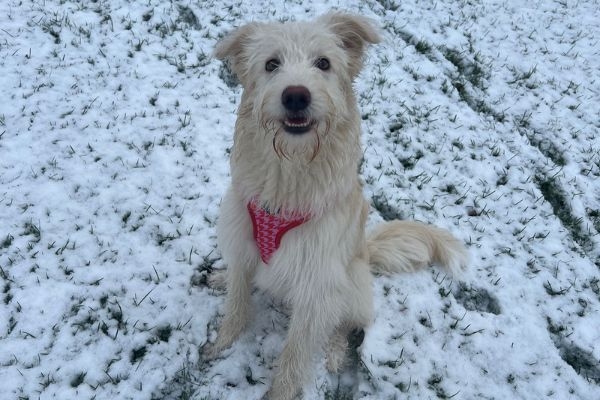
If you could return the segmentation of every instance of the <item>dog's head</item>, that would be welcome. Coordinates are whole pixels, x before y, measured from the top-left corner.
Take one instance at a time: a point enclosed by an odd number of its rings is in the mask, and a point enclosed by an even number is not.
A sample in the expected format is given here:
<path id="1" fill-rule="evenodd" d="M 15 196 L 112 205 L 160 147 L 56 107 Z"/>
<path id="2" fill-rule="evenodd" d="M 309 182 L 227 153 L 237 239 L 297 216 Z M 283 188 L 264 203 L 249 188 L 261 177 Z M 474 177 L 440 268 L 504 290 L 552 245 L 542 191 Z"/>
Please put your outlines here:
<path id="1" fill-rule="evenodd" d="M 254 124 L 255 128 L 260 130 L 265 139 L 272 142 L 272 148 L 279 157 L 290 158 L 300 154 L 310 161 L 317 155 L 322 141 L 331 130 L 352 120 L 357 112 L 351 83 L 361 69 L 367 44 L 379 42 L 378 34 L 366 18 L 342 13 L 329 13 L 311 22 L 267 23 L 253 23 L 240 27 L 220 41 L 214 54 L 217 58 L 228 61 L 231 69 L 239 79 L 244 89 L 238 122 Z"/>

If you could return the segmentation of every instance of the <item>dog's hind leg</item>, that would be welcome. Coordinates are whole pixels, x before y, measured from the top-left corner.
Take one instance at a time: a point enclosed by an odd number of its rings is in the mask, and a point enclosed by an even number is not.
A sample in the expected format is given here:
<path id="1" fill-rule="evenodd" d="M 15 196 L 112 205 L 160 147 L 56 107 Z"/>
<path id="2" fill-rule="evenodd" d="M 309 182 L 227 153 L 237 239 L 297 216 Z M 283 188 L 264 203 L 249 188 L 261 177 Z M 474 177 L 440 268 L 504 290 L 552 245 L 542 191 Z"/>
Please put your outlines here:
<path id="1" fill-rule="evenodd" d="M 363 330 L 372 322 L 373 314 L 372 276 L 367 262 L 362 258 L 356 257 L 350 265 L 348 269 L 351 285 L 351 289 L 346 292 L 348 294 L 344 302 L 347 314 L 345 315 L 344 322 L 337 327 L 332 335 L 326 348 L 326 353 L 327 361 L 326 366 L 329 371 L 333 373 L 338 372 L 346 360 L 350 333 L 356 330 Z"/>

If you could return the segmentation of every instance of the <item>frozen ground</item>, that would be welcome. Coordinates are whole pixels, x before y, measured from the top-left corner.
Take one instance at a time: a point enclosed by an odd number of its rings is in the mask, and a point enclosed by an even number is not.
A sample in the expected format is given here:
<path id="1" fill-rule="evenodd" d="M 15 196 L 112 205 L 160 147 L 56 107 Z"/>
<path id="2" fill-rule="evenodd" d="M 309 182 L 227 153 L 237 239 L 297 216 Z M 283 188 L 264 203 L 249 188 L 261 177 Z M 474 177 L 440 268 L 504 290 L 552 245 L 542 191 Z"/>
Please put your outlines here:
<path id="1" fill-rule="evenodd" d="M 286 316 L 267 297 L 255 294 L 260 316 L 221 360 L 208 364 L 198 357 L 198 348 L 214 335 L 223 296 L 205 286 L 206 271 L 223 266 L 214 240 L 219 201 L 228 182 L 228 153 L 240 90 L 210 54 L 218 37 L 249 20 L 305 19 L 330 9 L 328 4 L 305 1 L 118 1 L 4 0 L 0 6 L 0 399 L 258 399 L 266 390 L 285 334 Z M 451 278 L 435 267 L 422 273 L 375 279 L 377 317 L 343 375 L 327 376 L 321 360 L 316 360 L 315 379 L 306 392 L 309 399 L 600 399 L 600 83 L 600 4 L 596 1 L 463 1 L 347 1 L 334 6 L 369 16 L 380 26 L 386 41 L 371 49 L 366 67 L 356 84 L 363 118 L 365 156 L 361 168 L 367 196 L 372 200 L 372 222 L 390 218 L 413 218 L 446 227 L 467 243 L 473 259 L 465 275 Z"/>

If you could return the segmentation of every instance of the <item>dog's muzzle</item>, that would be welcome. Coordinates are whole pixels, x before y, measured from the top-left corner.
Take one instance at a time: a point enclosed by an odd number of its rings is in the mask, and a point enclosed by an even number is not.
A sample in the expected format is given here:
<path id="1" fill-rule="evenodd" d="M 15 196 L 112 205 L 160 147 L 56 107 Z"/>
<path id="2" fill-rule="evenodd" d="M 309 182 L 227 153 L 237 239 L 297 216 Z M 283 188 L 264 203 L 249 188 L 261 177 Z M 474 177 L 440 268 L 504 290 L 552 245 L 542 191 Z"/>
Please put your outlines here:
<path id="1" fill-rule="evenodd" d="M 289 86 L 282 92 L 281 101 L 286 111 L 286 115 L 282 122 L 285 131 L 294 134 L 302 134 L 312 130 L 313 122 L 309 117 L 308 109 L 311 102 L 311 93 L 305 86 Z"/>

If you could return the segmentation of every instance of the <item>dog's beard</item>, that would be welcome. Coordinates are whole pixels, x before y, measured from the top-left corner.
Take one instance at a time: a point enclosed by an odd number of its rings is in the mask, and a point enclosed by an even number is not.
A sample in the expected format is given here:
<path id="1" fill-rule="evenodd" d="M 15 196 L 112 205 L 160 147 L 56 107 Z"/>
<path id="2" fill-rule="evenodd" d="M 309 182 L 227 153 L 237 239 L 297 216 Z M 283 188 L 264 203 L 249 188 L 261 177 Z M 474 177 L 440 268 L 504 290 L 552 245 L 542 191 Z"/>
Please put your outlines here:
<path id="1" fill-rule="evenodd" d="M 267 97 L 263 98 L 257 113 L 258 120 L 261 127 L 266 138 L 271 138 L 273 150 L 279 159 L 286 159 L 290 160 L 299 159 L 303 160 L 307 162 L 312 162 L 320 152 L 323 141 L 326 140 L 332 126 L 332 122 L 335 116 L 335 108 L 331 98 L 327 94 L 325 97 L 328 104 L 326 113 L 316 118 L 309 112 L 305 112 L 304 117 L 311 121 L 311 130 L 305 133 L 297 134 L 286 132 L 283 121 L 286 116 L 274 116 L 263 113 L 266 105 Z"/>
<path id="2" fill-rule="evenodd" d="M 331 126 L 330 119 L 326 118 L 314 122 L 312 129 L 308 132 L 297 135 L 286 132 L 283 124 L 279 118 L 262 118 L 261 125 L 264 131 L 265 137 L 271 137 L 273 150 L 279 159 L 289 159 L 287 160 L 301 159 L 311 163 L 316 158 L 321 149 L 322 141 L 326 138 Z"/>

